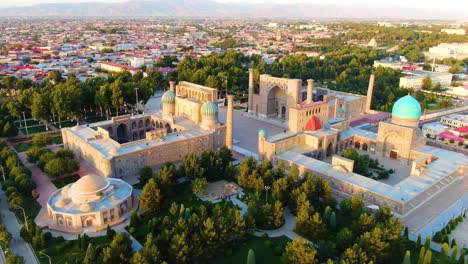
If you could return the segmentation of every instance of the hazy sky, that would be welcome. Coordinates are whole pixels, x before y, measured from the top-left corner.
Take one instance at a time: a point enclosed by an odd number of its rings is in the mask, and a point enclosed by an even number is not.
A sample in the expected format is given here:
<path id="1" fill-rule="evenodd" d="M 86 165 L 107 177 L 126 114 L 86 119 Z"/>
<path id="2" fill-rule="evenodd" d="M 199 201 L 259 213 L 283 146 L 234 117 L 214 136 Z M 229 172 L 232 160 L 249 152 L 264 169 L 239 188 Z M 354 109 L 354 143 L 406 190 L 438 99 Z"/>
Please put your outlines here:
<path id="1" fill-rule="evenodd" d="M 369 4 L 376 5 L 377 3 L 391 5 L 395 6 L 429 8 L 451 9 L 462 10 L 466 10 L 468 16 L 468 1 L 464 0 L 446 0 L 442 1 L 438 0 L 287 0 L 288 2 L 307 3 L 322 3 L 348 5 L 356 5 Z M 123 2 L 129 0 L 0 0 L 0 7 L 13 6 L 17 6 L 32 5 L 42 3 L 48 3 L 87 2 Z M 284 2 L 286 0 L 220 0 L 213 0 L 220 2 L 252 2 L 261 3 Z"/>

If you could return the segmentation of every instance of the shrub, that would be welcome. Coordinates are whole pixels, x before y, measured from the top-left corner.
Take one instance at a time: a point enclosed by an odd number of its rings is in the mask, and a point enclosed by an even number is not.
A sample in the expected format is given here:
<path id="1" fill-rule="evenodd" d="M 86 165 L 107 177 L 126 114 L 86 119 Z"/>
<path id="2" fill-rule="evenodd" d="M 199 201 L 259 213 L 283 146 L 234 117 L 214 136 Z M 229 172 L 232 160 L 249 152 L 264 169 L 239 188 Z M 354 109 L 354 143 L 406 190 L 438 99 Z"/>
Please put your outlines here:
<path id="1" fill-rule="evenodd" d="M 272 248 L 274 245 L 274 243 L 270 240 L 265 240 L 264 242 L 264 246 L 268 248 Z"/>
<path id="2" fill-rule="evenodd" d="M 261 238 L 265 240 L 269 238 L 269 237 L 267 233 L 263 233 L 261 236 Z"/>
<path id="3" fill-rule="evenodd" d="M 274 249 L 274 253 L 276 256 L 280 256 L 281 255 L 283 251 L 281 247 L 280 246 L 276 246 Z"/>

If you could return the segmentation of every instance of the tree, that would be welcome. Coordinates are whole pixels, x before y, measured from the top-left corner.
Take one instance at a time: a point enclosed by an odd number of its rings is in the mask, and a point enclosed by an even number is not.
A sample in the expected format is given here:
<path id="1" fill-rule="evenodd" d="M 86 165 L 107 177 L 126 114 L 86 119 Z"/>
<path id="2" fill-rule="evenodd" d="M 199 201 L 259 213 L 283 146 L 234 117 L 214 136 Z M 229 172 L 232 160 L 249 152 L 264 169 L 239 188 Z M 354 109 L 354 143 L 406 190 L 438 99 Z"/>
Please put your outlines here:
<path id="1" fill-rule="evenodd" d="M 157 185 L 154 180 L 155 179 L 150 179 L 144 186 L 140 196 L 139 199 L 140 206 L 141 210 L 150 214 L 154 214 L 158 212 L 160 208 L 161 199 L 160 192 L 160 191 Z"/>
<path id="2" fill-rule="evenodd" d="M 425 254 L 423 264 L 431 264 L 432 251 L 431 250 L 427 250 Z"/>
<path id="3" fill-rule="evenodd" d="M 41 147 L 45 147 L 46 145 L 50 145 L 53 141 L 52 136 L 51 138 L 50 134 L 42 133 L 44 134 L 37 134 L 32 137 L 32 143 L 36 146 Z"/>
<path id="4" fill-rule="evenodd" d="M 459 262 L 459 264 L 465 264 L 465 253 L 466 255 L 465 251 L 467 250 L 463 249 L 462 249 L 460 253 Z"/>
<path id="5" fill-rule="evenodd" d="M 96 254 L 95 249 L 92 243 L 89 243 L 85 254 L 85 258 L 83 260 L 83 264 L 90 264 L 95 263 L 96 258 Z"/>
<path id="6" fill-rule="evenodd" d="M 431 90 L 433 86 L 433 82 L 431 77 L 428 76 L 424 78 L 422 82 L 422 88 L 426 90 Z"/>
<path id="7" fill-rule="evenodd" d="M 333 210 L 330 216 L 330 225 L 331 227 L 335 227 L 336 225 L 336 215 L 334 211 Z"/>
<path id="8" fill-rule="evenodd" d="M 0 243 L 2 246 L 4 248 L 9 245 L 12 238 L 12 236 L 11 235 L 3 224 L 0 224 Z"/>
<path id="9" fill-rule="evenodd" d="M 340 263 L 358 264 L 361 263 L 369 263 L 369 259 L 366 253 L 358 244 L 355 244 L 351 247 L 346 249 L 344 253 L 342 254 L 340 259 L 341 261 Z"/>
<path id="10" fill-rule="evenodd" d="M 112 241 L 108 247 L 104 248 L 101 254 L 102 262 L 107 264 L 124 263 L 128 263 L 131 255 L 132 250 L 131 246 L 132 242 L 129 238 L 127 233 L 122 232 L 116 235 L 115 236 Z"/>
<path id="11" fill-rule="evenodd" d="M 420 249 L 422 244 L 421 245 L 422 241 L 422 235 L 420 234 L 418 234 L 418 236 L 416 244 L 416 248 L 419 249 Z"/>
<path id="12" fill-rule="evenodd" d="M 449 255 L 449 245 L 447 243 L 443 243 L 441 249 L 442 249 L 441 253 L 445 256 L 448 257 Z"/>
<path id="13" fill-rule="evenodd" d="M 24 258 L 21 256 L 20 256 L 13 254 L 9 254 L 6 258 L 5 264 L 23 264 L 24 262 Z"/>
<path id="14" fill-rule="evenodd" d="M 249 264 L 256 264 L 256 260 L 254 251 L 251 249 L 249 249 L 246 263 Z"/>
<path id="15" fill-rule="evenodd" d="M 109 240 L 114 238 L 114 237 L 116 233 L 116 231 L 114 230 L 108 225 L 106 229 L 106 235 Z"/>
<path id="16" fill-rule="evenodd" d="M 197 178 L 192 181 L 192 189 L 193 193 L 198 194 L 203 194 L 208 183 L 206 179 L 207 178 Z"/>
<path id="17" fill-rule="evenodd" d="M 182 166 L 180 167 L 185 176 L 193 180 L 193 179 L 203 177 L 205 170 L 200 164 L 200 159 L 195 154 L 191 153 L 186 156 L 182 162 Z"/>
<path id="18" fill-rule="evenodd" d="M 428 250 L 430 250 L 431 238 L 429 235 L 427 235 L 425 240 L 425 244 L 424 247 Z"/>
<path id="19" fill-rule="evenodd" d="M 276 228 L 278 228 L 283 225 L 285 221 L 284 214 L 284 209 L 282 204 L 281 201 L 277 200 L 278 201 L 275 201 L 273 209 L 273 215 L 274 223 L 273 223 Z"/>
<path id="20" fill-rule="evenodd" d="M 140 174 L 139 172 L 140 177 L 139 178 L 140 184 L 145 185 L 148 181 L 153 175 L 153 171 L 152 171 L 151 167 L 147 166 L 145 166 L 140 169 Z"/>
<path id="21" fill-rule="evenodd" d="M 405 256 L 403 260 L 402 264 L 411 264 L 411 261 L 410 252 L 408 249 L 405 254 Z"/>
<path id="22" fill-rule="evenodd" d="M 315 264 L 319 262 L 316 258 L 317 251 L 306 241 L 300 238 L 297 238 L 292 241 L 287 243 L 282 258 L 286 263 L 305 264 Z"/>
<path id="23" fill-rule="evenodd" d="M 423 264 L 424 262 L 424 258 L 426 250 L 424 247 L 421 247 L 419 255 L 417 264 Z"/>

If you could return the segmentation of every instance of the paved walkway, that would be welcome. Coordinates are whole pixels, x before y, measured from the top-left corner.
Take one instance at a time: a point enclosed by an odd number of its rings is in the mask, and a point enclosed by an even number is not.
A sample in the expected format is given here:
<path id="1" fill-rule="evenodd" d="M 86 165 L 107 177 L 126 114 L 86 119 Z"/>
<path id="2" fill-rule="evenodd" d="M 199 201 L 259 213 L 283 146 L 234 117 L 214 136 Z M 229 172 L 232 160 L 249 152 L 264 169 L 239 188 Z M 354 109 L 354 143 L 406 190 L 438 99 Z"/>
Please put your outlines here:
<path id="1" fill-rule="evenodd" d="M 2 217 L 2 223 L 6 226 L 7 230 L 11 233 L 12 237 L 12 242 L 9 244 L 14 254 L 24 257 L 24 264 L 36 264 L 37 262 L 36 258 L 29 244 L 22 239 L 20 235 L 20 230 L 22 226 L 19 223 L 16 217 L 13 212 L 8 209 L 7 200 L 4 191 L 0 190 L 0 210 Z"/>
<path id="2" fill-rule="evenodd" d="M 276 237 L 285 236 L 293 240 L 298 237 L 302 238 L 308 241 L 308 240 L 302 237 L 296 233 L 294 231 L 296 225 L 296 221 L 295 217 L 290 211 L 287 207 L 285 210 L 285 224 L 281 227 L 277 229 L 273 230 L 259 230 L 254 232 L 254 235 L 258 236 L 262 236 L 265 232 L 269 237 Z"/>

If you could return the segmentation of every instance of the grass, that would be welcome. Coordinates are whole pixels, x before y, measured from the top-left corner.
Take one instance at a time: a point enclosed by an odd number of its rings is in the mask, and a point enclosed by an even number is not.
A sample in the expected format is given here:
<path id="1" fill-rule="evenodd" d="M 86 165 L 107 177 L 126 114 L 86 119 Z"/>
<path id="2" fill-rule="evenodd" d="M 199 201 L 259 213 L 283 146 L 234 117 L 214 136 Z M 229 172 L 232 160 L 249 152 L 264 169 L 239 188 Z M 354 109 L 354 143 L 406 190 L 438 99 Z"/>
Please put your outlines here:
<path id="1" fill-rule="evenodd" d="M 39 120 L 35 120 L 31 119 L 33 120 L 26 120 L 26 123 L 28 127 L 31 126 L 41 125 L 42 124 Z M 20 121 L 15 122 L 15 123 L 18 128 L 23 127 L 24 127 L 24 120 Z"/>
<path id="2" fill-rule="evenodd" d="M 27 220 L 34 220 L 41 208 L 41 206 L 33 197 L 29 196 L 21 196 L 24 200 L 24 206 L 23 206 L 26 216 Z M 13 211 L 21 224 L 24 224 L 24 218 L 23 211 L 20 209 L 13 208 L 12 212 Z"/>
<path id="3" fill-rule="evenodd" d="M 233 109 L 238 110 L 245 110 L 246 108 L 247 107 L 239 106 L 233 106 Z"/>
<path id="4" fill-rule="evenodd" d="M 268 247 L 265 243 L 265 239 L 259 237 L 248 235 L 246 241 L 241 242 L 232 246 L 229 251 L 233 254 L 229 256 L 220 256 L 209 261 L 208 263 L 213 264 L 231 264 L 246 263 L 248 251 L 251 249 L 255 252 L 256 263 L 260 264 L 264 263 L 271 264 L 278 264 L 282 263 L 280 257 L 286 244 L 291 240 L 284 236 L 279 237 L 275 238 L 268 238 L 273 242 L 273 246 Z M 275 247 L 281 248 L 281 252 L 275 252 Z"/>
<path id="5" fill-rule="evenodd" d="M 102 121 L 107 120 L 106 116 L 104 115 L 105 116 L 100 117 L 102 116 L 96 116 L 88 117 L 84 120 L 89 123 L 93 123 Z"/>
<path id="6" fill-rule="evenodd" d="M 45 132 L 46 130 L 46 129 L 45 125 L 41 125 L 33 127 L 28 127 L 28 133 L 29 135 L 41 132 Z M 20 129 L 23 133 L 24 134 L 26 135 L 26 130 L 24 127 Z"/>
<path id="7" fill-rule="evenodd" d="M 58 137 L 54 137 L 52 140 L 53 144 L 55 144 L 59 145 L 63 144 L 63 140 L 61 136 L 56 136 Z"/>
<path id="8" fill-rule="evenodd" d="M 27 151 L 28 150 L 35 145 L 30 141 L 30 142 L 21 143 L 14 146 L 14 147 L 18 153 Z"/>
<path id="9" fill-rule="evenodd" d="M 77 240 L 64 241 L 56 238 L 52 238 L 52 242 L 48 243 L 46 248 L 40 251 L 50 256 L 51 258 L 51 262 L 55 264 L 62 264 L 69 263 L 66 261 L 72 259 L 75 260 L 84 259 L 86 251 L 86 248 L 80 249 L 77 244 Z M 90 241 L 94 247 L 99 247 L 101 248 L 107 246 L 111 241 L 106 236 L 91 238 Z M 38 250 L 34 250 L 41 264 L 49 264 L 48 258 L 41 254 L 40 254 Z"/>
<path id="10" fill-rule="evenodd" d="M 72 127 L 76 125 L 76 121 L 65 120 L 60 122 L 61 128 L 70 127 Z M 54 122 L 53 124 L 58 130 L 60 126 L 59 127 L 59 122 Z"/>
<path id="11" fill-rule="evenodd" d="M 81 177 L 77 174 L 73 174 L 73 175 L 68 176 L 64 178 L 52 180 L 52 182 L 57 188 L 57 189 L 61 188 L 70 183 L 73 183 L 77 181 Z"/>

